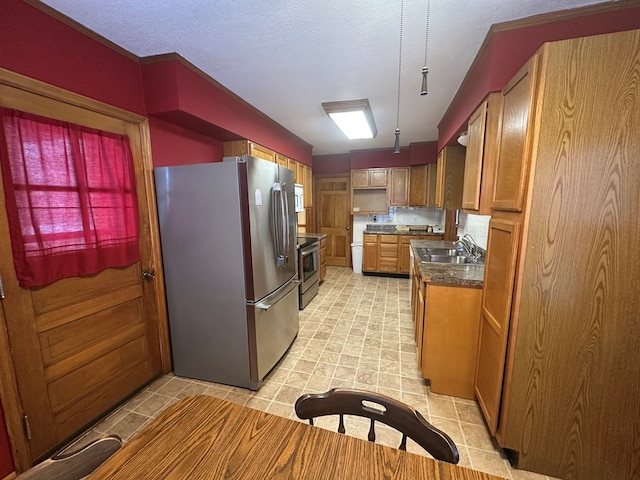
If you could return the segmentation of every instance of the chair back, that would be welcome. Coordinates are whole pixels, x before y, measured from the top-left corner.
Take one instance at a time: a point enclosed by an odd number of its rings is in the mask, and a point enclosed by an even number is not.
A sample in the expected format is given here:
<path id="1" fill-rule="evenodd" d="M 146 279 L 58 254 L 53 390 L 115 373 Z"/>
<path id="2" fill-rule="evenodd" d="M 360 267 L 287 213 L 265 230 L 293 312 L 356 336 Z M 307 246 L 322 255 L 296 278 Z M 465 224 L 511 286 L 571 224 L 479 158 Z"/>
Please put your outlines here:
<path id="1" fill-rule="evenodd" d="M 406 450 L 406 438 L 410 438 L 418 444 L 436 459 L 455 464 L 459 462 L 459 453 L 455 444 L 449 436 L 426 421 L 418 411 L 403 403 L 390 397 L 378 393 L 358 390 L 336 388 L 324 393 L 316 394 L 305 394 L 298 398 L 295 404 L 295 410 L 298 417 L 309 421 L 313 426 L 313 418 L 328 415 L 339 415 L 339 433 L 345 433 L 344 420 L 344 415 L 352 415 L 371 419 L 368 440 L 375 442 L 375 422 L 378 421 L 391 427 L 402 433 L 401 450 Z"/>
<path id="2" fill-rule="evenodd" d="M 17 480 L 79 480 L 88 475 L 92 472 L 102 463 L 121 447 L 122 442 L 119 436 L 115 435 L 110 435 L 98 439 L 91 442 L 79 449 L 69 452 L 59 453 L 44 461 L 36 465 L 17 477 Z"/>

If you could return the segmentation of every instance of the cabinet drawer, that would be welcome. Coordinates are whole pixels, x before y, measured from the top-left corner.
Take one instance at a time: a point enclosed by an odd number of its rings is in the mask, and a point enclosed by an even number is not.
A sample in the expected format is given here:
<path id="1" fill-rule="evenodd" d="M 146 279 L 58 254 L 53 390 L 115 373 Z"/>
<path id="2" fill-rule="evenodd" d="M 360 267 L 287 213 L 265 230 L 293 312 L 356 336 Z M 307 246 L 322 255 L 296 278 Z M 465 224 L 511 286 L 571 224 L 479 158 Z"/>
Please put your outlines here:
<path id="1" fill-rule="evenodd" d="M 398 236 L 396 235 L 381 235 L 379 236 L 380 240 L 380 244 L 392 244 L 397 245 L 398 241 Z"/>
<path id="2" fill-rule="evenodd" d="M 381 243 L 379 246 L 379 251 L 381 259 L 385 257 L 390 258 L 397 259 L 398 248 L 396 244 Z"/>

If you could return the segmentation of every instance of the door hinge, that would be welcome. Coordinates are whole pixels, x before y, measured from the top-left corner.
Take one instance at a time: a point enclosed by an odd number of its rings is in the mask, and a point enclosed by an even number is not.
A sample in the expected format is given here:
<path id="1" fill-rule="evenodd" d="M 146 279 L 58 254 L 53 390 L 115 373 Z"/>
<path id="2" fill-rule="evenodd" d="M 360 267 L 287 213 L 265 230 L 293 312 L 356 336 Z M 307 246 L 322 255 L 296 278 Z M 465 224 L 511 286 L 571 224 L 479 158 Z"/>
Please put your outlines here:
<path id="1" fill-rule="evenodd" d="M 0 300 L 5 298 L 5 294 L 2 280 L 2 276 L 0 274 Z"/>
<path id="2" fill-rule="evenodd" d="M 23 422 L 24 426 L 25 434 L 28 440 L 32 440 L 32 435 L 31 430 L 30 423 L 28 415 L 25 414 L 23 417 Z"/>

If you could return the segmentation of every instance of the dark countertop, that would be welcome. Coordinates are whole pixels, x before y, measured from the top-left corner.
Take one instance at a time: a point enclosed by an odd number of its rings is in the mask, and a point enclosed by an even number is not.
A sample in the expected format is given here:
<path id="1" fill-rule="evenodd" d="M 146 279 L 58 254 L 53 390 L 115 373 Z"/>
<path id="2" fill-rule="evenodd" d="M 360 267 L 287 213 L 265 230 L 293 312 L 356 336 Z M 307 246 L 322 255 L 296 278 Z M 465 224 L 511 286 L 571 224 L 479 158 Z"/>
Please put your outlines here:
<path id="1" fill-rule="evenodd" d="M 420 274 L 424 283 L 430 283 L 436 285 L 454 285 L 473 288 L 482 288 L 484 275 L 484 264 L 462 264 L 464 265 L 452 264 L 434 263 L 418 262 Z M 430 240 L 411 240 L 411 248 L 436 248 L 451 247 L 452 242 L 448 241 Z"/>
<path id="2" fill-rule="evenodd" d="M 315 242 L 319 242 L 323 238 L 327 236 L 326 234 L 304 233 L 299 233 L 301 234 L 297 234 L 297 248 L 301 248 L 311 244 Z"/>
<path id="3" fill-rule="evenodd" d="M 397 235 L 422 236 L 426 235 L 441 236 L 445 234 L 442 230 L 435 230 L 431 232 L 427 231 L 427 225 L 415 226 L 388 224 L 367 224 L 366 228 L 362 233 L 369 234 Z M 423 227 L 425 228 L 418 228 Z"/>

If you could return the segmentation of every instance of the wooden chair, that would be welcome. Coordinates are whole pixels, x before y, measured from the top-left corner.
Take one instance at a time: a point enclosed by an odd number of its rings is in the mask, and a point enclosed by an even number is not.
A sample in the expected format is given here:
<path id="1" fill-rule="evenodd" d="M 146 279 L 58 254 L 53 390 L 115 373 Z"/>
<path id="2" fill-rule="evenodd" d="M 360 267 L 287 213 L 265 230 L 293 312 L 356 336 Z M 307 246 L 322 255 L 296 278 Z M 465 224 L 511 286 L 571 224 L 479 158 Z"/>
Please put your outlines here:
<path id="1" fill-rule="evenodd" d="M 402 433 L 402 439 L 398 449 L 406 450 L 406 441 L 408 436 L 436 459 L 455 464 L 459 462 L 459 452 L 453 440 L 445 433 L 436 428 L 428 422 L 424 418 L 418 411 L 401 402 L 387 396 L 372 392 L 336 388 L 322 394 L 305 394 L 298 398 L 295 404 L 296 415 L 301 419 L 308 419 L 312 426 L 314 417 L 330 415 L 339 415 L 339 421 L 338 432 L 345 433 L 344 420 L 344 415 L 352 415 L 371 419 L 368 441 L 375 442 L 375 422 L 378 421 L 392 427 Z"/>
<path id="2" fill-rule="evenodd" d="M 17 477 L 17 480 L 79 480 L 89 474 L 121 447 L 122 443 L 121 438 L 116 435 L 110 435 L 98 439 L 91 442 L 79 449 L 69 452 L 58 453 L 46 460 L 36 465 Z"/>

